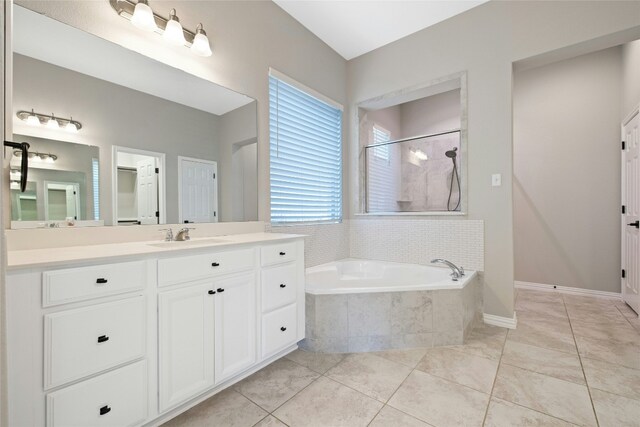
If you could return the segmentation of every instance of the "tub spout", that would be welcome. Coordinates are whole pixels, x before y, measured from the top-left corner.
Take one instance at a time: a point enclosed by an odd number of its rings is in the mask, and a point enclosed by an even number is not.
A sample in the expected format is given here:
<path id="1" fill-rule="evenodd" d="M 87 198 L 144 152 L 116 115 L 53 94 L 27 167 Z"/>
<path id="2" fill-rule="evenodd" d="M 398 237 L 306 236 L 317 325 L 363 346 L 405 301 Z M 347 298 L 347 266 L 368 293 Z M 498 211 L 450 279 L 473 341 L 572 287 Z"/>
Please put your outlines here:
<path id="1" fill-rule="evenodd" d="M 451 268 L 452 272 L 451 276 L 452 276 L 453 280 L 456 281 L 465 275 L 463 267 L 459 267 L 447 260 L 443 259 L 434 259 L 430 262 L 433 263 L 441 263 L 446 265 Z"/>

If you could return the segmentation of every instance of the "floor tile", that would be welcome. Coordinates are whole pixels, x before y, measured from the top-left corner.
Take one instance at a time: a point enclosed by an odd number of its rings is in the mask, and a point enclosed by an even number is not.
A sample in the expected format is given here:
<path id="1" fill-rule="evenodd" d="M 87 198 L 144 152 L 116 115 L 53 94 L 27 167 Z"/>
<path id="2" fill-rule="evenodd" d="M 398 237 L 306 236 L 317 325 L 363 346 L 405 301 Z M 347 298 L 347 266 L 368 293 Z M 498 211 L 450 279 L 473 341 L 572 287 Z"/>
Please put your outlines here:
<path id="1" fill-rule="evenodd" d="M 518 293 L 516 300 L 521 301 L 544 302 L 553 302 L 551 303 L 563 302 L 562 296 L 560 293 L 553 291 L 537 291 L 526 289 L 521 289 Z"/>
<path id="2" fill-rule="evenodd" d="M 219 393 L 164 424 L 163 427 L 200 427 L 211 426 L 246 427 L 254 425 L 267 415 L 267 412 L 262 409 L 240 394 L 230 389 L 228 389 Z"/>
<path id="3" fill-rule="evenodd" d="M 393 407 L 435 426 L 481 426 L 488 403 L 489 395 L 471 389 L 443 379 L 418 371 L 414 370 L 390 400 L 388 404 Z"/>
<path id="4" fill-rule="evenodd" d="M 509 330 L 508 339 L 522 343 L 559 351 L 576 354 L 577 352 L 573 336 L 570 329 L 562 324 L 558 325 L 535 321 L 522 321 L 519 317 L 518 322 L 517 329 L 513 330 Z"/>
<path id="5" fill-rule="evenodd" d="M 535 313 L 547 317 L 551 317 L 563 319 L 567 317 L 567 313 L 565 309 L 565 305 L 562 301 L 552 302 L 531 301 L 523 300 L 517 300 L 515 306 L 517 312 L 523 311 Z"/>
<path id="6" fill-rule="evenodd" d="M 495 382 L 493 396 L 539 411 L 575 424 L 595 427 L 596 423 L 588 392 L 585 386 L 569 382 L 507 365 L 501 365 Z"/>
<path id="7" fill-rule="evenodd" d="M 469 387 L 485 393 L 490 393 L 492 388 L 498 366 L 498 361 L 463 352 L 455 349 L 443 347 L 428 349 L 425 356 L 417 366 L 416 369 Z"/>
<path id="8" fill-rule="evenodd" d="M 584 376 L 581 368 L 580 360 L 577 355 L 557 351 L 529 345 L 513 341 L 508 337 L 504 350 L 501 363 L 510 365 L 573 382 L 581 384 L 585 384 Z"/>
<path id="9" fill-rule="evenodd" d="M 635 369 L 640 369 L 640 343 L 634 343 L 611 340 L 595 339 L 580 336 L 576 336 L 576 342 L 581 356 L 583 357 L 606 361 Z"/>
<path id="10" fill-rule="evenodd" d="M 270 415 L 269 415 L 255 425 L 254 427 L 287 427 L 286 425 L 276 418 Z"/>
<path id="11" fill-rule="evenodd" d="M 574 425 L 559 419 L 550 416 L 537 411 L 496 398 L 492 398 L 489 407 L 484 427 L 508 427 L 512 426 L 525 427 L 570 427 Z"/>
<path id="12" fill-rule="evenodd" d="M 507 329 L 503 328 L 483 325 L 474 329 L 463 345 L 459 346 L 452 346 L 449 348 L 454 348 L 467 353 L 482 357 L 498 360 L 501 356 L 502 350 L 507 332 Z"/>
<path id="13" fill-rule="evenodd" d="M 264 409 L 271 412 L 309 384 L 315 379 L 319 377 L 319 374 L 311 370 L 285 358 L 276 361 L 242 381 L 234 386 L 235 390 L 239 392 Z"/>
<path id="14" fill-rule="evenodd" d="M 635 399 L 640 400 L 640 370 L 633 369 L 603 361 L 595 360 L 586 358 L 582 358 L 582 363 L 589 387 L 598 389 Z"/>
<path id="15" fill-rule="evenodd" d="M 640 401 L 624 397 L 598 390 L 592 390 L 592 396 L 600 427 L 638 427 L 640 424 Z"/>
<path id="16" fill-rule="evenodd" d="M 425 354 L 427 350 L 426 348 L 418 348 L 416 349 L 390 350 L 373 353 L 379 356 L 387 359 L 404 365 L 413 368 L 418 364 Z"/>
<path id="17" fill-rule="evenodd" d="M 367 426 L 384 404 L 366 396 L 343 385 L 327 378 L 321 377 L 312 384 L 276 410 L 273 415 L 291 427 L 303 426 L 308 427 L 324 427 L 328 426 L 337 427 L 350 427 Z"/>
<path id="18" fill-rule="evenodd" d="M 350 387 L 382 402 L 386 402 L 410 373 L 412 369 L 406 366 L 369 353 L 350 354 L 340 363 L 328 371 L 325 375 L 332 379 Z"/>
<path id="19" fill-rule="evenodd" d="M 323 374 L 342 360 L 343 360 L 346 354 L 336 353 L 319 353 L 300 350 L 296 350 L 285 357 L 318 373 Z"/>
<path id="20" fill-rule="evenodd" d="M 415 418 L 389 406 L 385 405 L 371 423 L 368 427 L 400 427 L 398 426 L 407 427 L 428 427 L 429 425 Z"/>
<path id="21" fill-rule="evenodd" d="M 575 335 L 594 339 L 608 340 L 606 339 L 613 339 L 617 341 L 634 342 L 640 343 L 640 333 L 627 322 L 617 323 L 613 323 L 604 321 L 599 323 L 586 322 L 582 321 L 572 321 L 571 326 Z"/>

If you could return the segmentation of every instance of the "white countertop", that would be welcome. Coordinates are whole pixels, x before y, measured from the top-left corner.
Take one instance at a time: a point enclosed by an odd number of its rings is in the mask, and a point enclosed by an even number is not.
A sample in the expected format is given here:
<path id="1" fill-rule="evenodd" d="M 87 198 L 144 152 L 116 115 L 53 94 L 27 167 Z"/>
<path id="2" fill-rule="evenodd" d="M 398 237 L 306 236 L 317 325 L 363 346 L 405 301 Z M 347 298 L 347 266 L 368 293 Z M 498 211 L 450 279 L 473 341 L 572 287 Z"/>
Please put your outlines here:
<path id="1" fill-rule="evenodd" d="M 26 250 L 13 250 L 7 252 L 7 266 L 9 270 L 31 268 L 53 267 L 68 264 L 97 260 L 106 261 L 112 258 L 129 258 L 133 256 L 156 255 L 200 250 L 210 248 L 221 248 L 239 245 L 275 242 L 300 238 L 304 235 L 273 233 L 263 233 L 239 234 L 193 238 L 187 242 L 175 242 L 165 243 L 159 240 L 151 241 L 105 244 Z"/>

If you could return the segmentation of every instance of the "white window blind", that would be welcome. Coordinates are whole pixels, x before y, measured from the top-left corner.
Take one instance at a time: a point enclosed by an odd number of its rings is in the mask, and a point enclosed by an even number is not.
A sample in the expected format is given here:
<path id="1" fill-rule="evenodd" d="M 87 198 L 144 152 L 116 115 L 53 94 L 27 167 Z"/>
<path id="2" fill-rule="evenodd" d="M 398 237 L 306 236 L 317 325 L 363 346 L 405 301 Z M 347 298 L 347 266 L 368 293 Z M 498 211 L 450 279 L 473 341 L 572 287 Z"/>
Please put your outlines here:
<path id="1" fill-rule="evenodd" d="M 92 158 L 92 182 L 93 200 L 93 204 L 94 220 L 100 220 L 99 192 L 100 189 L 99 184 L 99 162 L 97 158 Z"/>
<path id="2" fill-rule="evenodd" d="M 367 148 L 367 212 L 392 212 L 397 210 L 397 205 L 400 169 L 400 157 L 397 144 L 395 145 L 384 145 Z M 373 131 L 373 140 L 372 144 L 379 144 L 390 141 L 391 137 L 390 132 L 374 124 Z"/>
<path id="3" fill-rule="evenodd" d="M 269 81 L 270 149 L 271 222 L 276 223 L 340 222 L 342 218 L 342 110 L 270 74 Z"/>

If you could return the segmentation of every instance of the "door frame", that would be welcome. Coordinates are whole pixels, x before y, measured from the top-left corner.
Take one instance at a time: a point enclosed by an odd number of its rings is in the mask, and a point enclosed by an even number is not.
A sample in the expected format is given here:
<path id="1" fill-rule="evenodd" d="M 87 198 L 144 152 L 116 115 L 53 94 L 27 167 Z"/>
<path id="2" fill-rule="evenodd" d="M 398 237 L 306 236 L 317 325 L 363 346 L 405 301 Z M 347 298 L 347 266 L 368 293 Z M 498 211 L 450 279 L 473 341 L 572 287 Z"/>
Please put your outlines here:
<path id="1" fill-rule="evenodd" d="M 625 267 L 625 262 L 626 248 L 624 236 L 627 225 L 625 219 L 625 214 L 621 214 L 620 226 L 621 240 L 621 256 L 620 260 L 621 272 Z M 621 205 L 626 206 L 627 204 L 625 198 L 626 175 L 625 164 L 626 166 L 625 157 L 625 150 L 621 150 Z M 625 128 L 628 123 L 640 113 L 640 104 L 639 102 L 623 120 L 621 124 L 621 141 L 625 141 Z M 621 297 L 624 302 L 625 300 L 625 282 L 626 278 L 621 277 Z M 638 314 L 640 318 L 640 313 L 638 313 Z"/>
<path id="2" fill-rule="evenodd" d="M 112 166 L 111 170 L 112 178 L 112 225 L 118 226 L 118 214 L 117 197 L 118 193 L 117 188 L 118 180 L 117 176 L 118 162 L 117 163 L 118 153 L 124 153 L 138 155 L 142 155 L 150 157 L 155 157 L 159 168 L 158 179 L 158 199 L 159 217 L 158 224 L 166 224 L 166 218 L 167 214 L 166 209 L 166 154 L 158 152 L 113 145 L 112 150 Z"/>
<path id="3" fill-rule="evenodd" d="M 216 207 L 218 222 L 220 217 L 220 210 L 218 204 L 218 195 L 219 191 L 218 186 L 218 162 L 214 160 L 208 160 L 184 156 L 178 156 L 178 223 L 183 224 L 182 201 L 183 196 L 182 191 L 182 164 L 183 160 L 202 163 L 212 165 L 215 167 L 216 181 L 216 189 L 214 198 Z"/>

